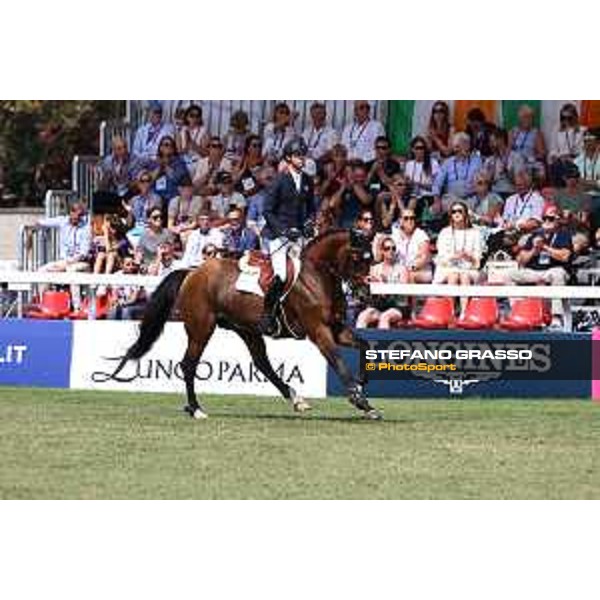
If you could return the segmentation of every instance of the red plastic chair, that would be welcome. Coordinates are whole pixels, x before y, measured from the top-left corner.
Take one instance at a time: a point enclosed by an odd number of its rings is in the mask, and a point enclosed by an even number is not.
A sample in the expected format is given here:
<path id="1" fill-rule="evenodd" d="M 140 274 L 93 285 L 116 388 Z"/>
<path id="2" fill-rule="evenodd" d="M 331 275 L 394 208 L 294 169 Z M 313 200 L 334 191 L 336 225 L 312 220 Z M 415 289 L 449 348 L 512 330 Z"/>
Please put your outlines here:
<path id="1" fill-rule="evenodd" d="M 497 321 L 499 316 L 499 312 L 496 298 L 491 297 L 489 298 L 470 298 L 463 318 L 457 320 L 456 326 L 460 328 L 472 330 L 487 329 L 493 328 Z"/>
<path id="2" fill-rule="evenodd" d="M 515 300 L 512 307 L 511 314 L 507 317 L 501 320 L 499 324 L 501 328 L 513 331 L 522 331 L 540 328 L 547 323 L 547 313 L 544 309 L 544 303 L 542 298 L 523 298 Z"/>
<path id="3" fill-rule="evenodd" d="M 412 321 L 412 325 L 418 328 L 425 329 L 443 329 L 448 327 L 454 320 L 454 298 L 432 297 L 428 297 L 419 315 Z"/>
<path id="4" fill-rule="evenodd" d="M 43 293 L 41 302 L 38 306 L 34 307 L 25 313 L 26 317 L 34 319 L 48 319 L 55 320 L 64 318 L 69 314 L 71 307 L 71 300 L 69 292 L 65 291 L 58 291 L 48 290 Z"/>
<path id="5" fill-rule="evenodd" d="M 105 319 L 111 306 L 111 297 L 109 293 L 101 296 L 96 296 L 95 301 L 95 319 Z M 83 301 L 80 310 L 72 312 L 68 315 L 70 319 L 79 320 L 86 320 L 89 318 L 90 298 L 86 297 Z"/>

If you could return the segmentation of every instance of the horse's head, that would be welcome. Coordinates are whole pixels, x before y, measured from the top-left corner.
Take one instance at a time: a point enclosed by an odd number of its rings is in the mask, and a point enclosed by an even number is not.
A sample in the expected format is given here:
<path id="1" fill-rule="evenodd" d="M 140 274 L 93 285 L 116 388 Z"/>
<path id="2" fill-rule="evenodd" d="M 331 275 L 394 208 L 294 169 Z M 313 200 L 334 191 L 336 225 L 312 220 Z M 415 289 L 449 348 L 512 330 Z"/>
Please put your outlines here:
<path id="1" fill-rule="evenodd" d="M 342 277 L 354 285 L 360 286 L 365 284 L 373 260 L 372 245 L 371 238 L 359 229 L 352 228 L 349 233 L 349 239 L 347 244 L 342 250 L 340 264 L 342 271 Z"/>

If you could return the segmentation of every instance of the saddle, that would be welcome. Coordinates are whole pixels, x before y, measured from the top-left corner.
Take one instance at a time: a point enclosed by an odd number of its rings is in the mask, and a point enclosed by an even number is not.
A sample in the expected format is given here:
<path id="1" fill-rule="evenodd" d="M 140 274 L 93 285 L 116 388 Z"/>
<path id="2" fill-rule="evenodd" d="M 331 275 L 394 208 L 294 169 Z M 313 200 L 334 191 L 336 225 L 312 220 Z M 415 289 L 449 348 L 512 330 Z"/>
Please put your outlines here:
<path id="1" fill-rule="evenodd" d="M 271 258 L 260 251 L 248 251 L 238 260 L 238 266 L 240 270 L 240 274 L 236 283 L 236 290 L 245 292 L 252 293 L 263 297 L 269 288 L 274 277 L 274 273 Z M 286 296 L 296 281 L 300 271 L 300 264 L 299 259 L 288 256 L 286 263 L 287 275 L 282 298 Z"/>

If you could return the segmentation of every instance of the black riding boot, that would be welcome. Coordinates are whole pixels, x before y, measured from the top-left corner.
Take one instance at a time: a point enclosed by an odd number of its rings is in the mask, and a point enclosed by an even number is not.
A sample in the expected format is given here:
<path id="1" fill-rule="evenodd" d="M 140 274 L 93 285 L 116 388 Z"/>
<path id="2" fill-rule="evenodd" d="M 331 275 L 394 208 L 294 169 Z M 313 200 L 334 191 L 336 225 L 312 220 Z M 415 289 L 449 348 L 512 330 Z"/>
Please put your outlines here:
<path id="1" fill-rule="evenodd" d="M 277 328 L 276 314 L 280 299 L 284 289 L 284 282 L 277 276 L 275 276 L 265 296 L 264 305 L 264 312 L 258 324 L 258 328 L 261 333 L 265 335 L 271 335 L 275 333 Z"/>

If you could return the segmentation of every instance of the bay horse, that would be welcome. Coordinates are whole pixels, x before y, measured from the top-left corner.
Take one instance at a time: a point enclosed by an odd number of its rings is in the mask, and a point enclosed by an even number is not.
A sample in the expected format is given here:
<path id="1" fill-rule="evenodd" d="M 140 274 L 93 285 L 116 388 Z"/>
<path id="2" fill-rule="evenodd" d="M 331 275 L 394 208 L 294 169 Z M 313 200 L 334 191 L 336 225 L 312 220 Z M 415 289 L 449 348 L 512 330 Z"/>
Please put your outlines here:
<path id="1" fill-rule="evenodd" d="M 267 356 L 265 342 L 257 327 L 263 311 L 263 298 L 257 295 L 236 290 L 236 282 L 240 272 L 237 260 L 229 258 L 209 258 L 196 270 L 177 270 L 167 275 L 151 296 L 142 318 L 137 339 L 122 358 L 112 377 L 116 377 L 129 360 L 138 360 L 147 353 L 161 334 L 165 324 L 175 307 L 184 322 L 188 343 L 181 365 L 186 387 L 187 403 L 184 409 L 190 416 L 201 419 L 207 416 L 195 393 L 195 373 L 204 349 L 217 326 L 235 331 L 246 344 L 256 366 L 299 413 L 310 409 L 310 405 L 279 377 Z M 350 327 L 344 325 L 346 305 L 342 282 L 352 285 L 363 284 L 372 261 L 371 242 L 360 230 L 335 229 L 320 234 L 305 245 L 300 256 L 301 267 L 298 277 L 282 303 L 286 324 L 296 337 L 308 337 L 319 349 L 346 387 L 350 402 L 370 419 L 378 419 L 382 416 L 369 404 L 364 391 L 364 381 L 354 376 L 340 355 L 339 345 L 359 348 L 360 342 Z"/>

